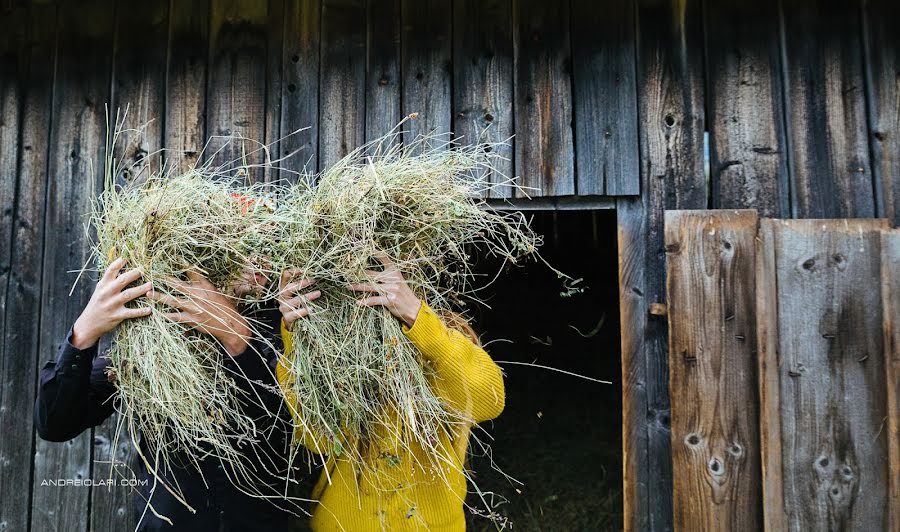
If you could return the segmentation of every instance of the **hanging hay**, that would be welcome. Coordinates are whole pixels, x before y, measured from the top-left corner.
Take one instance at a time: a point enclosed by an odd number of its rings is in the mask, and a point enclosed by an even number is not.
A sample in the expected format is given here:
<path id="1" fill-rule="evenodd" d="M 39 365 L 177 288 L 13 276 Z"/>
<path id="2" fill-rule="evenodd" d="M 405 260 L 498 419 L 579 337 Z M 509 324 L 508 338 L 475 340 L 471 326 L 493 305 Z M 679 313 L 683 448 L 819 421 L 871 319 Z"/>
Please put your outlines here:
<path id="1" fill-rule="evenodd" d="M 101 272 L 117 257 L 126 259 L 126 269 L 142 267 L 144 276 L 137 284 L 151 280 L 155 291 L 190 300 L 191 296 L 178 286 L 195 272 L 207 278 L 213 285 L 237 303 L 253 302 L 233 290 L 246 270 L 267 272 L 273 230 L 271 200 L 260 185 L 247 186 L 209 165 L 196 167 L 178 176 L 165 169 L 147 174 L 137 181 L 120 186 L 116 184 L 116 162 L 109 159 L 105 169 L 105 187 L 94 206 L 91 223 L 96 233 L 93 255 Z M 176 310 L 140 297 L 134 304 L 154 308 L 148 317 L 124 321 L 116 330 L 109 355 L 119 397 L 120 425 L 136 440 L 139 432 L 154 456 L 141 456 L 152 475 L 160 468 L 193 467 L 199 469 L 199 461 L 210 458 L 221 460 L 235 485 L 251 492 L 260 472 L 250 470 L 238 449 L 265 439 L 255 421 L 242 411 L 241 402 L 263 402 L 237 386 L 234 374 L 225 369 L 223 349 L 215 338 L 166 319 L 164 312 Z M 164 486 L 190 508 L 177 486 Z M 123 129 L 118 121 L 110 147 Z M 260 337 L 251 321 L 249 325 L 254 337 Z M 225 322 L 207 327 L 230 327 Z M 241 356 L 262 356 L 249 351 Z"/>
<path id="2" fill-rule="evenodd" d="M 284 231 L 279 256 L 285 267 L 299 267 L 302 277 L 314 279 L 323 296 L 310 303 L 311 315 L 294 324 L 293 349 L 286 361 L 289 376 L 286 395 L 297 400 L 293 405 L 300 431 L 314 436 L 325 452 L 342 455 L 366 468 L 363 443 L 376 434 L 385 435 L 410 450 L 420 448 L 440 462 L 437 435 L 457 425 L 471 423 L 464 413 L 452 411 L 434 394 L 414 345 L 403 336 L 400 323 L 383 308 L 359 307 L 356 302 L 360 295 L 346 289 L 349 283 L 369 282 L 364 271 L 380 268 L 372 254 L 385 253 L 399 268 L 417 296 L 438 312 L 450 310 L 474 293 L 473 275 L 467 267 L 471 248 L 515 262 L 535 251 L 539 241 L 520 213 L 491 211 L 480 198 L 488 186 L 485 177 L 492 171 L 496 151 L 489 145 L 454 147 L 436 137 L 422 138 L 401 148 L 393 134 L 355 150 L 319 176 L 315 189 L 300 183 L 288 193 L 277 215 Z"/>

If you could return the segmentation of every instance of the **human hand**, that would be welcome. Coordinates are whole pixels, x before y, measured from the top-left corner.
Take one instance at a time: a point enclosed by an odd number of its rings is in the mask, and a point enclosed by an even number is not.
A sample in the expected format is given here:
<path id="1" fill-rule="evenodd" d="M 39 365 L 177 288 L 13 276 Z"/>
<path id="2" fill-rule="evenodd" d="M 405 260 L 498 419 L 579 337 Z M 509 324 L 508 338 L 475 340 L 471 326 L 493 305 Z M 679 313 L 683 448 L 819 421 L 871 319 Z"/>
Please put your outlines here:
<path id="1" fill-rule="evenodd" d="M 233 300 L 218 291 L 207 278 L 195 272 L 188 272 L 189 283 L 176 280 L 168 280 L 169 284 L 184 297 L 178 297 L 154 291 L 148 293 L 148 298 L 162 303 L 177 310 L 164 313 L 165 317 L 173 322 L 185 324 L 192 328 L 215 337 L 223 346 L 229 355 L 233 357 L 239 356 L 246 350 L 251 333 L 247 320 L 239 313 Z"/>
<path id="2" fill-rule="evenodd" d="M 101 277 L 87 305 L 75 322 L 71 338 L 72 345 L 78 349 L 85 349 L 97 343 L 102 335 L 111 331 L 124 320 L 147 316 L 153 311 L 150 307 L 128 308 L 125 304 L 149 293 L 153 286 L 148 282 L 133 288 L 125 288 L 131 283 L 141 278 L 143 272 L 141 268 L 131 269 L 119 275 L 125 264 L 124 259 L 118 258 L 110 264 Z"/>
<path id="3" fill-rule="evenodd" d="M 380 271 L 366 270 L 366 276 L 372 281 L 368 283 L 353 283 L 349 285 L 349 289 L 355 292 L 360 292 L 376 294 L 362 299 L 357 302 L 360 306 L 384 306 L 397 318 L 411 328 L 414 324 L 422 302 L 415 296 L 399 269 L 385 253 L 379 251 L 372 255 L 385 267 Z"/>
<path id="4" fill-rule="evenodd" d="M 292 330 L 293 324 L 299 319 L 308 316 L 310 311 L 307 303 L 321 297 L 321 290 L 316 290 L 301 294 L 300 292 L 316 282 L 309 278 L 293 281 L 293 278 L 301 273 L 299 269 L 291 269 L 283 271 L 279 283 L 279 309 L 282 314 L 286 330 Z"/>

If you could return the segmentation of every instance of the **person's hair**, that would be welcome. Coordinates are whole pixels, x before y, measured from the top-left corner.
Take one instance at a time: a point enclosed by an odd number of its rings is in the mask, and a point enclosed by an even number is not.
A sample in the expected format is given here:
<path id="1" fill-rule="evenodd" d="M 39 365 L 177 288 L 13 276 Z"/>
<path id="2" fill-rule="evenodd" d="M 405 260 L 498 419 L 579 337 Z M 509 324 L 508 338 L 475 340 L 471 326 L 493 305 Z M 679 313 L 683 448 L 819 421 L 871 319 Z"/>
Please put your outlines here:
<path id="1" fill-rule="evenodd" d="M 482 346 L 479 336 L 471 326 L 467 318 L 463 314 L 448 310 L 440 310 L 438 314 L 448 327 L 455 329 L 470 339 L 475 344 L 480 347 Z"/>

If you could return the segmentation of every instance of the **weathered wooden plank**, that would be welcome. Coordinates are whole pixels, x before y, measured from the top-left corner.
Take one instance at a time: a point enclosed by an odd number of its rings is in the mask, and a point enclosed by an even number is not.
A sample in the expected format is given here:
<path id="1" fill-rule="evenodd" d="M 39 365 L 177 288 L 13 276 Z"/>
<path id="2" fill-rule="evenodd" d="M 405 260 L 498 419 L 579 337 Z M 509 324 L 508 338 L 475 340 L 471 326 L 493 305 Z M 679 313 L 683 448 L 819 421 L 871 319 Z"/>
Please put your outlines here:
<path id="1" fill-rule="evenodd" d="M 674 526 L 676 530 L 733 531 L 756 531 L 762 527 L 761 487 L 756 366 L 755 250 L 758 218 L 755 210 L 667 211 L 665 221 L 665 240 L 667 255 L 667 312 L 669 324 L 669 358 L 672 422 L 673 486 Z"/>
<path id="2" fill-rule="evenodd" d="M 876 187 L 878 215 L 892 220 L 894 227 L 900 227 L 900 108 L 897 104 L 900 94 L 897 77 L 900 70 L 900 4 L 891 0 L 869 0 L 865 3 L 863 24 L 868 111 L 869 139 L 872 155 L 872 168 Z"/>
<path id="3" fill-rule="evenodd" d="M 763 519 L 766 530 L 786 530 L 782 475 L 782 451 L 780 390 L 781 386 L 780 357 L 778 351 L 778 311 L 776 284 L 775 239 L 774 232 L 779 220 L 763 219 L 760 223 L 756 254 L 756 297 L 757 321 L 756 325 L 760 428 L 759 426 L 763 501 Z"/>
<path id="4" fill-rule="evenodd" d="M 365 110 L 365 141 L 372 141 L 390 132 L 401 120 L 400 37 L 400 0 L 369 0 L 368 5 L 368 29 Z M 386 147 L 394 143 L 389 141 Z"/>
<path id="5" fill-rule="evenodd" d="M 770 222 L 771 229 L 761 233 L 762 245 L 774 248 L 774 270 L 765 281 L 775 286 L 767 289 L 776 297 L 756 311 L 761 315 L 776 313 L 775 329 L 765 333 L 774 336 L 765 352 L 768 371 L 777 372 L 778 396 L 764 395 L 765 400 L 778 402 L 780 417 L 761 417 L 762 424 L 780 423 L 781 447 L 781 470 L 764 469 L 766 475 L 780 475 L 780 492 L 766 492 L 766 505 L 778 497 L 785 501 L 782 515 L 766 512 L 767 530 L 887 530 L 888 452 L 885 425 L 887 399 L 881 291 L 881 231 L 888 227 L 886 220 L 784 220 Z M 762 412 L 770 413 L 770 408 L 763 404 Z"/>
<path id="6" fill-rule="evenodd" d="M 195 2 L 171 2 L 170 33 L 167 72 L 167 89 L 165 109 L 165 137 L 166 157 L 177 171 L 183 172 L 197 164 L 205 144 L 206 89 L 209 36 L 209 0 L 199 0 Z"/>
<path id="7" fill-rule="evenodd" d="M 881 244 L 882 303 L 887 391 L 886 412 L 888 451 L 888 493 L 887 497 L 888 523 L 887 530 L 897 530 L 900 526 L 900 230 L 896 229 L 891 231 L 882 231 Z"/>
<path id="8" fill-rule="evenodd" d="M 159 172 L 165 95 L 166 58 L 169 26 L 168 21 L 169 1 L 155 0 L 144 4 L 140 10 L 128 9 L 121 0 L 117 5 L 114 38 L 111 119 L 119 112 L 125 119 L 124 126 L 131 129 L 124 131 L 113 151 L 117 166 L 116 185 L 147 179 L 152 168 Z M 90 491 L 90 525 L 93 530 L 133 530 L 136 522 L 132 501 L 134 488 L 120 483 L 120 479 L 132 480 L 138 465 L 133 441 L 126 432 L 118 434 L 119 414 L 115 414 L 94 431 L 92 479 L 98 483 Z"/>
<path id="9" fill-rule="evenodd" d="M 779 21 L 771 3 L 737 0 L 723 0 L 704 4 L 706 10 L 707 102 L 707 125 L 710 135 L 710 168 L 712 191 L 712 204 L 716 209 L 755 208 L 764 216 L 790 217 L 790 206 L 783 104 L 783 90 L 779 40 Z"/>
<path id="10" fill-rule="evenodd" d="M 625 529 L 634 531 L 670 529 L 672 525 L 670 408 L 668 385 L 666 319 L 649 313 L 652 303 L 665 303 L 663 217 L 664 209 L 706 209 L 707 197 L 703 166 L 703 115 L 702 54 L 699 3 L 685 4 L 676 0 L 640 0 L 637 12 L 639 31 L 637 75 L 639 119 L 641 123 L 641 198 L 619 199 L 620 299 L 622 322 L 623 405 Z"/>
<path id="11" fill-rule="evenodd" d="M 570 195 L 575 193 L 574 151 L 572 125 L 572 100 L 570 76 L 570 27 L 568 3 L 556 4 L 539 0 L 517 0 L 513 5 L 515 74 L 514 89 L 516 135 L 515 150 L 515 169 L 520 178 L 520 184 L 533 190 L 517 191 L 517 196 L 529 195 L 536 196 Z"/>
<path id="12" fill-rule="evenodd" d="M 320 42 L 321 4 L 318 0 L 287 1 L 285 8 L 285 18 L 283 52 L 283 73 L 281 115 L 281 136 L 285 137 L 281 144 L 281 155 L 290 157 L 282 166 L 297 173 L 305 167 L 314 174 L 318 167 Z M 297 174 L 281 171 L 281 178 L 293 182 L 297 180 Z M 301 133 L 291 134 L 304 128 Z"/>
<path id="13" fill-rule="evenodd" d="M 872 176 L 866 125 L 860 30 L 860 7 L 857 1 L 810 0 L 784 3 L 784 40 L 786 63 L 787 133 L 789 137 L 790 155 L 789 160 L 792 185 L 792 216 L 802 218 L 872 217 L 875 213 Z"/>
<path id="14" fill-rule="evenodd" d="M 49 124 L 55 9 L 41 6 L 27 11 L 20 9 L 0 15 L 0 21 L 13 27 L 0 38 L 0 68 L 9 73 L 0 83 L 0 174 L 3 211 L 2 248 L 0 283 L 0 391 L 0 422 L 4 428 L 0 443 L 0 525 L 9 530 L 28 530 L 31 489 L 33 426 L 34 376 L 37 371 L 37 346 L 40 303 L 41 256 L 43 240 L 43 213 L 46 167 L 45 150 L 36 148 L 35 135 L 39 135 L 41 147 L 46 143 Z"/>
<path id="15" fill-rule="evenodd" d="M 48 188 L 46 199 L 46 234 L 43 257 L 43 290 L 41 308 L 39 349 L 42 359 L 51 358 L 90 295 L 96 275 L 83 275 L 75 286 L 76 272 L 88 263 L 89 247 L 84 238 L 84 215 L 89 212 L 91 198 L 102 190 L 102 171 L 105 154 L 105 106 L 109 98 L 114 5 L 108 0 L 60 3 L 56 69 L 52 117 L 49 143 Z M 91 477 L 91 430 L 87 432 L 63 445 L 37 440 L 35 447 L 31 523 L 31 530 L 85 530 L 88 526 L 88 497 L 88 489 L 61 489 L 40 485 L 44 479 L 86 479 Z M 36 140 L 35 149 L 42 149 L 44 140 Z"/>
<path id="16" fill-rule="evenodd" d="M 513 94 L 512 5 L 510 0 L 461 0 L 454 3 L 453 25 L 454 105 L 453 130 L 465 143 L 486 142 L 508 142 L 497 148 L 496 153 L 506 160 L 497 160 L 496 171 L 485 177 L 487 182 L 493 186 L 484 192 L 486 197 L 505 198 L 513 196 L 513 188 L 504 184 L 514 177 L 513 160 Z"/>
<path id="17" fill-rule="evenodd" d="M 268 162 L 280 160 L 281 148 L 281 123 L 282 109 L 283 45 L 285 21 L 286 0 L 268 0 L 267 21 L 266 33 L 267 37 L 266 67 L 265 128 L 265 137 L 264 141 L 267 147 L 263 154 L 263 158 Z M 267 167 L 263 171 L 266 182 L 273 182 L 280 179 L 280 169 Z"/>
<path id="18" fill-rule="evenodd" d="M 572 5 L 572 37 L 575 146 L 578 194 L 635 195 L 640 193 L 637 99 L 635 76 L 635 49 L 634 0 L 616 0 L 601 2 L 586 0 L 573 0 Z"/>
<path id="19" fill-rule="evenodd" d="M 261 168 L 251 166 L 260 164 L 265 157 L 261 144 L 265 138 L 267 51 L 267 34 L 268 3 L 251 0 L 212 0 L 210 13 L 209 78 L 207 88 L 207 113 L 206 132 L 208 139 L 207 156 L 216 167 L 223 167 L 223 174 L 244 176 L 253 181 L 263 181 L 265 176 Z"/>
<path id="20" fill-rule="evenodd" d="M 321 169 L 325 169 L 362 144 L 365 137 L 365 116 L 366 0 L 324 0 L 322 9 L 321 61 L 319 140 L 319 164 Z"/>
<path id="21" fill-rule="evenodd" d="M 452 126 L 452 9 L 452 4 L 443 0 L 401 0 L 401 40 L 402 104 L 404 116 L 418 112 L 417 117 L 405 126 L 404 142 L 410 142 L 418 136 L 431 133 L 444 134 L 449 132 Z"/>

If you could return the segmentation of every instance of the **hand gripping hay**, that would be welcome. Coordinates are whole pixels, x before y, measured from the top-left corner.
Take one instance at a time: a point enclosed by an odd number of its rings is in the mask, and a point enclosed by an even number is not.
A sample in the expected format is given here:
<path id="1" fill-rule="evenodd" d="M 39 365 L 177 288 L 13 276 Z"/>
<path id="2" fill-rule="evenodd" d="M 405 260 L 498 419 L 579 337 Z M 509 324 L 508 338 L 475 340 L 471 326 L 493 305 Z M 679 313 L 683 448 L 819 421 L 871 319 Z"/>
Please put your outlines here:
<path id="1" fill-rule="evenodd" d="M 422 367 L 415 346 L 403 336 L 399 322 L 384 309 L 356 306 L 359 295 L 347 290 L 348 283 L 367 282 L 364 270 L 376 268 L 372 253 L 383 252 L 399 267 L 418 297 L 439 312 L 474 294 L 472 272 L 467 268 L 468 254 L 473 248 L 514 262 L 535 251 L 538 241 L 520 213 L 503 213 L 489 209 L 480 198 L 487 187 L 484 177 L 492 171 L 493 146 L 435 147 L 436 137 L 424 138 L 404 147 L 392 143 L 393 135 L 357 149 L 319 176 L 315 189 L 299 184 L 288 193 L 277 214 L 283 230 L 281 259 L 286 267 L 299 267 L 303 277 L 314 279 L 323 296 L 310 304 L 311 315 L 294 323 L 293 351 L 287 354 L 287 397 L 292 400 L 299 434 L 311 434 L 328 454 L 343 454 L 363 467 L 369 462 L 364 443 L 374 437 L 396 440 L 410 450 L 420 446 L 433 461 L 445 460 L 437 446 L 438 434 L 472 422 L 464 413 L 452 411 L 432 392 L 432 375 Z"/>

